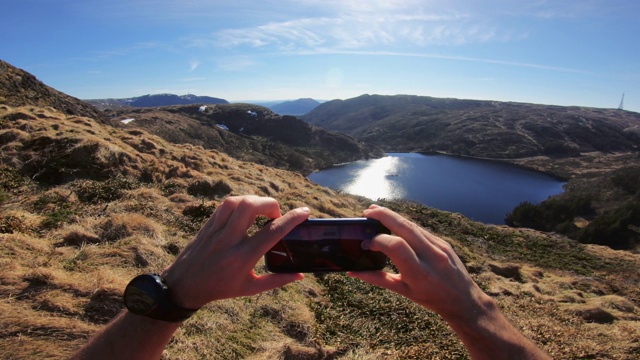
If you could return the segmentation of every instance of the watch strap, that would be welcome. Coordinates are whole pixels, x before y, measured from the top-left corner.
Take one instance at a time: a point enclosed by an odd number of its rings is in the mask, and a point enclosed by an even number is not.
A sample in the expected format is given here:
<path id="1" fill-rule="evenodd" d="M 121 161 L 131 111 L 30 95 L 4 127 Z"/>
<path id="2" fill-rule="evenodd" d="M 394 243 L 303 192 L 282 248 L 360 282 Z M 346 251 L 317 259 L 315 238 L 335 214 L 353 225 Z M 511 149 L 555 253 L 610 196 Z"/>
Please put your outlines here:
<path id="1" fill-rule="evenodd" d="M 152 274 L 159 280 L 162 285 L 166 295 L 154 306 L 146 316 L 159 320 L 171 322 L 182 322 L 190 317 L 200 309 L 189 309 L 179 306 L 173 302 L 170 289 L 167 285 L 164 279 L 157 274 Z"/>

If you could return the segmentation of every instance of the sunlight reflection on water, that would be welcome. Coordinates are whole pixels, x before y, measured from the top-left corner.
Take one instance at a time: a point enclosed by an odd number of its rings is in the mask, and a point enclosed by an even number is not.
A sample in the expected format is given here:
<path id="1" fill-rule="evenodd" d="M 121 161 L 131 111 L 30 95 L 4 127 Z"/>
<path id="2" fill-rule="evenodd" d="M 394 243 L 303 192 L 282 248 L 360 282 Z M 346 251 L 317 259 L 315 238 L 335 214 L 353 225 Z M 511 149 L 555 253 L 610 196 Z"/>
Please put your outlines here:
<path id="1" fill-rule="evenodd" d="M 546 175 L 510 165 L 505 163 L 440 155 L 425 155 L 413 153 L 389 153 L 386 157 L 379 159 L 362 160 L 333 167 L 310 174 L 309 179 L 314 182 L 331 188 L 374 200 L 383 199 L 394 200 L 403 199 L 415 201 L 442 210 L 461 213 L 470 218 L 487 223 L 504 224 L 505 215 L 523 201 L 538 203 L 552 195 L 562 193 L 564 182 Z"/>
<path id="2" fill-rule="evenodd" d="M 395 179 L 404 166 L 400 158 L 388 156 L 380 159 L 371 160 L 366 167 L 356 170 L 353 175 L 354 179 L 343 188 L 348 193 L 362 196 L 373 199 L 385 198 L 390 199 L 400 199 L 405 197 L 406 191 L 402 185 Z"/>

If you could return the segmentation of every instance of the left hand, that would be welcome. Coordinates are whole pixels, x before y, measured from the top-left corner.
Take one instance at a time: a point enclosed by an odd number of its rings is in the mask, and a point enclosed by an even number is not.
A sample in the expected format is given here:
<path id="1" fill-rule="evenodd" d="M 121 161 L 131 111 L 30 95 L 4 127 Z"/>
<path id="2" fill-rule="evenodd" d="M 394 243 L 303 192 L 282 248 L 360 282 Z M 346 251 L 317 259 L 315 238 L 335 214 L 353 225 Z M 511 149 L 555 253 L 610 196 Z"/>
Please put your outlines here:
<path id="1" fill-rule="evenodd" d="M 216 210 L 194 239 L 178 256 L 175 262 L 166 269 L 162 275 L 172 292 L 173 301 L 184 308 L 197 309 L 214 300 L 253 295 L 264 291 L 283 286 L 291 282 L 302 279 L 303 275 L 299 273 L 289 274 L 267 274 L 259 276 L 255 274 L 254 267 L 261 257 L 276 243 L 297 225 L 309 217 L 309 208 L 299 208 L 290 211 L 282 216 L 276 199 L 254 196 L 228 197 Z M 274 219 L 252 236 L 247 235 L 247 231 L 259 215 Z"/>

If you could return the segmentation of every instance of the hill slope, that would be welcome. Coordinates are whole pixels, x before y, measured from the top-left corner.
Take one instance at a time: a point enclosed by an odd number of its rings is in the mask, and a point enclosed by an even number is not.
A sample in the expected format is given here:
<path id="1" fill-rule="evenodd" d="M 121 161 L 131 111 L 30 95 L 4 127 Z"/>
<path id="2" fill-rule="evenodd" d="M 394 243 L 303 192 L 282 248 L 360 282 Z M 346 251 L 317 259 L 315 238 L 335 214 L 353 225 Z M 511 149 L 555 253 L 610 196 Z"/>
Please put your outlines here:
<path id="1" fill-rule="evenodd" d="M 89 117 L 99 122 L 106 123 L 108 122 L 102 113 L 94 107 L 78 99 L 63 93 L 44 84 L 31 74 L 0 60 L 0 104 L 5 104 L 13 106 L 23 106 L 30 105 L 40 107 L 51 107 L 69 115 L 75 115 Z"/>
<path id="2" fill-rule="evenodd" d="M 340 131 L 387 150 L 402 152 L 426 152 L 435 151 L 477 157 L 509 159 L 544 155 L 552 157 L 573 156 L 592 151 L 613 152 L 638 151 L 640 147 L 640 114 L 626 111 L 486 101 L 447 99 L 402 95 L 392 96 L 364 95 L 353 99 L 329 101 L 320 105 L 304 117 L 307 122 L 335 131 Z"/>
<path id="3" fill-rule="evenodd" d="M 346 135 L 329 131 L 309 124 L 292 116 L 279 116 L 266 108 L 249 104 L 219 104 L 203 106 L 178 106 L 149 109 L 125 110 L 108 113 L 117 120 L 136 119 L 120 126 L 127 128 L 136 128 L 143 129 L 175 143 L 188 143 L 222 151 L 238 159 L 306 173 L 338 163 L 383 156 L 382 150 L 361 143 Z"/>

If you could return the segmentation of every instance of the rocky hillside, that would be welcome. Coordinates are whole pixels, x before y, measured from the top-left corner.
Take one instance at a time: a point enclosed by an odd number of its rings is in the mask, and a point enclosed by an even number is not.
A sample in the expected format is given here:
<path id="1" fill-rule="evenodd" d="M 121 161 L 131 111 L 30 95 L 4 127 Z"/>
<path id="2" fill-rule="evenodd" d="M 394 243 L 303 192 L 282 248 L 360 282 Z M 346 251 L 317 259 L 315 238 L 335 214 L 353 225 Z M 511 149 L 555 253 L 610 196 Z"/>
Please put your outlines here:
<path id="1" fill-rule="evenodd" d="M 640 114 L 626 111 L 589 108 L 567 107 L 504 102 L 449 99 L 404 95 L 392 96 L 364 95 L 353 99 L 329 101 L 320 105 L 304 117 L 306 121 L 330 130 L 343 132 L 363 141 L 389 150 L 401 152 L 429 152 L 433 151 L 478 157 L 508 159 L 536 156 L 565 157 L 587 152 L 619 152 L 638 151 L 640 147 Z"/>
<path id="2" fill-rule="evenodd" d="M 108 122 L 105 116 L 99 110 L 87 103 L 63 93 L 44 84 L 31 74 L 23 70 L 17 68 L 4 61 L 0 60 L 0 104 L 4 104 L 12 106 L 20 106 L 29 105 L 39 107 L 51 107 L 68 115 L 74 115 L 87 117 L 99 122 L 106 123 Z"/>
<path id="3" fill-rule="evenodd" d="M 313 126 L 293 116 L 281 116 L 264 107 L 250 104 L 219 104 L 215 105 L 199 105 L 166 107 L 149 109 L 132 109 L 108 112 L 118 125 L 129 129 L 143 129 L 174 143 L 188 143 L 222 151 L 240 160 L 249 161 L 265 165 L 308 173 L 314 170 L 330 166 L 334 164 L 381 156 L 384 154 L 382 150 L 362 143 L 349 136 Z"/>

